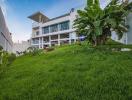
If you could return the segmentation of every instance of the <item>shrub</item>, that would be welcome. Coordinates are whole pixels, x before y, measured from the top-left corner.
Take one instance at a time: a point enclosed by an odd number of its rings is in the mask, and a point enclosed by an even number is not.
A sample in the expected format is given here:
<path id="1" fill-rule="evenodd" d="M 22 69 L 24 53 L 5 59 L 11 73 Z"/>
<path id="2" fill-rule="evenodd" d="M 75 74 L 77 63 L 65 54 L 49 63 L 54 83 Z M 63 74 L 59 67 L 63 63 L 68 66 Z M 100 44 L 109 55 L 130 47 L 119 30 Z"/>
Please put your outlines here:
<path id="1" fill-rule="evenodd" d="M 53 47 L 49 47 L 45 49 L 47 50 L 45 51 L 49 52 L 54 50 L 54 48 Z"/>
<path id="2" fill-rule="evenodd" d="M 28 54 L 34 56 L 38 55 L 40 51 L 38 48 L 34 47 L 29 47 L 27 50 Z"/>
<path id="3" fill-rule="evenodd" d="M 26 55 L 27 53 L 26 49 L 24 52 L 23 50 L 23 55 Z"/>
<path id="4" fill-rule="evenodd" d="M 0 51 L 4 50 L 3 49 L 3 48 L 0 44 Z"/>
<path id="5" fill-rule="evenodd" d="M 76 44 L 80 46 L 82 45 L 81 42 L 82 41 L 77 41 Z"/>
<path id="6" fill-rule="evenodd" d="M 106 43 L 104 44 L 109 45 L 123 45 L 123 44 L 118 42 L 111 39 L 108 39 Z"/>
<path id="7" fill-rule="evenodd" d="M 8 58 L 8 62 L 9 66 L 16 58 L 16 55 L 12 53 L 10 54 L 9 54 Z"/>
<path id="8" fill-rule="evenodd" d="M 10 66 L 8 65 L 12 64 L 12 62 L 16 59 L 16 55 L 12 53 L 10 55 L 8 52 L 4 51 L 0 51 L 0 74 L 4 72 L 7 66 Z"/>

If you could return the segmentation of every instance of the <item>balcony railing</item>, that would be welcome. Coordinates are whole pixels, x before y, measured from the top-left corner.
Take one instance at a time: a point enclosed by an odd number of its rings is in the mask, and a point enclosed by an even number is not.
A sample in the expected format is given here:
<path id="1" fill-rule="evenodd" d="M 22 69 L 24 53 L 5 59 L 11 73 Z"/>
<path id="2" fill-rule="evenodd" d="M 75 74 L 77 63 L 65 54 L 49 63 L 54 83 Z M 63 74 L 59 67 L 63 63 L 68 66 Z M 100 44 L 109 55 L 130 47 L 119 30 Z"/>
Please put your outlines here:
<path id="1" fill-rule="evenodd" d="M 38 22 L 34 22 L 33 24 L 32 22 L 32 27 L 34 28 L 39 27 L 39 23 Z"/>

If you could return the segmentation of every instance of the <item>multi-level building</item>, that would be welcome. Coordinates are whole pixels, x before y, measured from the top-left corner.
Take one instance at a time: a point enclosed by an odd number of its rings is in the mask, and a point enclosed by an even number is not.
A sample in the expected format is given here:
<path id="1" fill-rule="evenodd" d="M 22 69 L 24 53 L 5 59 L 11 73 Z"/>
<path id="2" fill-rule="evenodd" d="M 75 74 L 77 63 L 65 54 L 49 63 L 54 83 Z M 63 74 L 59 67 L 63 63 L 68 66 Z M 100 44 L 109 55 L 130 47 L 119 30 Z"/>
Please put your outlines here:
<path id="1" fill-rule="evenodd" d="M 74 20 L 78 17 L 77 12 L 73 9 L 70 11 L 71 12 L 64 15 L 51 19 L 50 19 L 46 16 L 44 15 L 40 12 L 38 12 L 28 17 L 29 18 L 33 20 L 34 21 L 32 25 L 32 30 L 31 45 L 39 48 L 42 48 L 50 46 L 59 45 L 68 43 L 70 44 L 74 42 L 76 42 L 76 41 L 78 38 L 74 28 L 73 27 Z"/>
<path id="2" fill-rule="evenodd" d="M 32 29 L 31 45 L 39 48 L 43 48 L 48 46 L 59 45 L 67 43 L 72 44 L 70 43 L 76 42 L 77 38 L 78 39 L 82 37 L 78 37 L 75 31 L 75 28 L 73 28 L 74 20 L 78 17 L 77 10 L 71 9 L 73 10 L 69 11 L 71 12 L 64 15 L 51 19 L 44 15 L 40 12 L 38 12 L 28 17 L 33 20 Z M 112 32 L 112 39 L 120 42 L 126 44 L 132 44 L 132 14 L 130 14 L 127 18 L 127 22 L 130 27 L 129 26 L 129 31 L 126 33 L 124 35 L 121 40 L 118 40 L 118 37 L 115 32 Z"/>
<path id="3" fill-rule="evenodd" d="M 5 51 L 12 52 L 12 48 L 13 44 L 11 34 L 8 29 L 6 25 L 6 24 L 3 13 L 2 12 L 1 7 L 0 9 L 0 46 L 2 46 Z"/>

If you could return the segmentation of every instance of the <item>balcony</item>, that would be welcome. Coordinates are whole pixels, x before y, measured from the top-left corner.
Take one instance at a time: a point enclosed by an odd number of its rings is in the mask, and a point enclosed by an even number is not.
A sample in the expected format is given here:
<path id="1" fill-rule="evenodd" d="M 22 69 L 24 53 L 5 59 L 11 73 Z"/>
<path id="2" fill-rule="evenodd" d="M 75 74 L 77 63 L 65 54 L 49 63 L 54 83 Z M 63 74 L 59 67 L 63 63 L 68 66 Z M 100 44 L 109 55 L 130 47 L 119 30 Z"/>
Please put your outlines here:
<path id="1" fill-rule="evenodd" d="M 34 22 L 33 24 L 32 22 L 32 28 L 37 29 L 39 28 L 39 23 L 38 22 Z"/>

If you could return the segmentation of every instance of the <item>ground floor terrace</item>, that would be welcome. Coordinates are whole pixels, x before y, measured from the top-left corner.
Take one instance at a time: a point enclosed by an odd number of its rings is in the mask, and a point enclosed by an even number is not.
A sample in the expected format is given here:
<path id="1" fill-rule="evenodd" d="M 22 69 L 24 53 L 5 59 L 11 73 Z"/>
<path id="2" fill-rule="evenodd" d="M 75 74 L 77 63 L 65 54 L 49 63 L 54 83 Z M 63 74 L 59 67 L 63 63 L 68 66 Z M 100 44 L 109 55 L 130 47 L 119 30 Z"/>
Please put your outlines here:
<path id="1" fill-rule="evenodd" d="M 42 49 L 48 47 L 55 46 L 59 46 L 65 44 L 70 44 L 74 43 L 80 38 L 82 37 L 77 36 L 76 33 L 66 33 L 64 34 L 60 34 L 45 36 L 32 38 L 31 45 L 40 49 Z"/>

